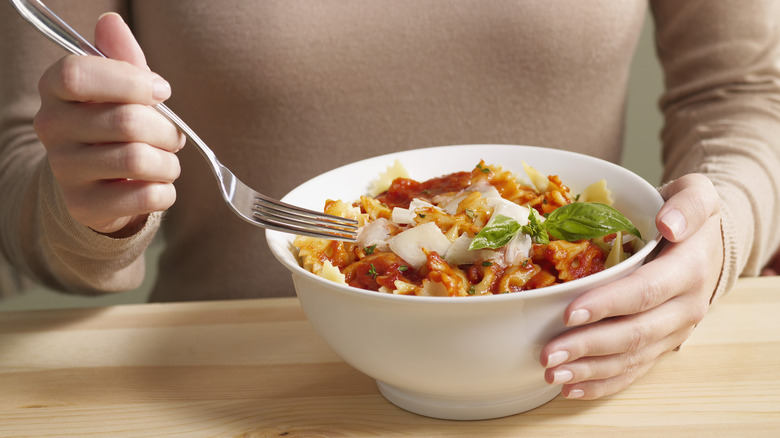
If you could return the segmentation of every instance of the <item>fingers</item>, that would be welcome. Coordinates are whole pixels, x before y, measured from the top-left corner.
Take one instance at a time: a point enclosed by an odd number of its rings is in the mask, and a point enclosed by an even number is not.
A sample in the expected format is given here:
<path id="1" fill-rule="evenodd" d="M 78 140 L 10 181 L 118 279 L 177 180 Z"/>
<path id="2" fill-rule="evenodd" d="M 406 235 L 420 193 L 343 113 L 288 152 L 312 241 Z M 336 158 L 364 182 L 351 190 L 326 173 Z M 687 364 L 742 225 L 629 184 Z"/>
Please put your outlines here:
<path id="1" fill-rule="evenodd" d="M 724 260 L 720 229 L 720 216 L 716 213 L 703 222 L 693 235 L 678 243 L 668 243 L 657 258 L 623 279 L 587 292 L 573 301 L 566 309 L 564 319 L 567 325 L 574 328 L 552 340 L 542 350 L 540 360 L 545 369 L 545 378 L 548 383 L 564 384 L 563 391 L 564 396 L 592 399 L 621 390 L 649 370 L 659 357 L 677 347 L 692 333 L 693 329 L 705 316 Z"/>
<path id="2" fill-rule="evenodd" d="M 657 257 L 628 276 L 610 284 L 590 291 L 574 300 L 567 308 L 565 315 L 566 326 L 576 326 L 616 316 L 629 315 L 652 309 L 678 295 L 694 290 L 711 287 L 711 292 L 717 279 L 717 274 L 713 277 L 713 270 L 719 273 L 722 261 L 718 196 L 709 180 L 700 175 L 687 175 L 666 186 L 663 191 L 670 197 L 657 216 L 663 217 L 665 212 L 679 211 L 685 218 L 686 225 L 683 235 L 687 237 L 684 245 L 666 244 Z"/>
<path id="3" fill-rule="evenodd" d="M 650 312 L 615 318 L 596 324 L 577 329 L 559 346 L 566 355 L 557 354 L 557 361 L 564 359 L 562 363 L 552 366 L 556 357 L 548 358 L 544 378 L 549 384 L 563 384 L 562 393 L 568 398 L 596 399 L 620 391 L 646 373 L 661 356 L 680 345 L 693 332 L 694 323 L 679 324 L 680 320 L 688 321 L 688 306 L 683 302 L 671 301 Z"/>
<path id="4" fill-rule="evenodd" d="M 703 240 L 719 235 L 719 217 L 712 217 L 703 227 L 705 232 L 685 245 L 673 244 L 666 245 L 655 260 L 641 267 L 626 277 L 604 286 L 592 289 L 571 302 L 564 313 L 564 321 L 569 328 L 620 316 L 637 314 L 654 308 L 682 294 L 695 290 L 708 288 L 712 292 L 717 276 L 713 279 L 712 273 L 707 269 L 710 265 L 710 258 L 717 252 L 712 248 L 713 244 Z M 691 317 L 704 316 L 697 313 Z M 700 262 L 690 263 L 695 260 Z"/>
<path id="5" fill-rule="evenodd" d="M 99 18 L 95 28 L 95 42 L 98 49 L 109 58 L 119 60 L 125 61 L 137 67 L 147 69 L 147 63 L 143 52 L 129 28 L 124 21 L 121 16 L 112 12 L 103 15 Z"/>
<path id="6" fill-rule="evenodd" d="M 696 174 L 688 174 L 664 186 L 661 190 L 662 197 L 667 200 L 656 216 L 656 224 L 659 231 L 668 241 L 677 242 L 683 240 L 694 233 L 711 216 L 719 211 L 720 200 L 710 180 L 702 175 Z"/>
<path id="7" fill-rule="evenodd" d="M 180 163 L 175 155 L 144 143 L 115 143 L 98 145 L 77 145 L 59 150 L 54 154 L 49 154 L 49 160 L 54 173 L 61 185 L 66 186 L 74 185 L 83 186 L 92 182 L 106 181 L 118 179 L 130 179 L 144 181 L 170 183 L 174 182 L 180 174 Z M 58 173 L 58 169 L 68 169 L 62 174 Z"/>
<path id="8" fill-rule="evenodd" d="M 176 199 L 173 182 L 181 173 L 176 153 L 185 144 L 185 137 L 163 116 L 151 107 L 171 97 L 171 89 L 167 82 L 147 68 L 144 54 L 128 27 L 117 14 L 109 13 L 99 19 L 95 29 L 96 45 L 110 59 L 94 56 L 67 56 L 50 67 L 39 81 L 41 107 L 34 120 L 35 130 L 46 148 L 51 169 L 60 186 L 68 211 L 74 219 L 99 232 L 121 237 L 132 234 L 150 212 L 168 209 Z"/>
<path id="9" fill-rule="evenodd" d="M 671 330 L 668 334 L 650 342 L 640 348 L 612 348 L 613 353 L 598 355 L 588 353 L 580 358 L 545 371 L 545 379 L 548 383 L 566 385 L 561 389 L 565 397 L 572 398 L 595 399 L 620 391 L 648 372 L 660 357 L 683 343 L 692 334 L 693 326 Z M 612 330 L 617 331 L 624 329 L 629 331 L 633 330 L 633 323 L 616 323 Z M 616 340 L 624 345 L 635 343 L 634 338 L 618 336 Z M 652 339 L 648 336 L 640 339 Z M 576 350 L 573 354 L 579 354 Z"/>
<path id="10" fill-rule="evenodd" d="M 561 390 L 562 395 L 567 398 L 588 400 L 592 400 L 616 393 L 628 386 L 648 372 L 656 361 L 646 361 L 641 363 L 636 368 L 630 371 L 615 374 L 608 378 L 602 379 L 594 379 L 588 380 L 582 383 L 572 384 L 564 384 Z"/>
<path id="11" fill-rule="evenodd" d="M 74 219 L 101 233 L 111 233 L 121 229 L 129 223 L 133 218 L 156 211 L 163 211 L 170 207 L 175 202 L 176 194 L 173 184 L 130 180 L 109 180 L 100 181 L 64 195 L 65 201 L 70 213 Z"/>
<path id="12" fill-rule="evenodd" d="M 118 14 L 108 13 L 100 17 L 95 29 L 96 45 L 109 59 L 93 56 L 68 56 L 48 69 L 39 83 L 39 90 L 42 98 L 53 98 L 65 101 L 82 102 L 100 102 L 133 103 L 152 105 L 159 103 L 169 98 L 171 94 L 170 85 L 158 75 L 149 70 L 142 50 L 136 41 L 131 31 Z"/>
<path id="13" fill-rule="evenodd" d="M 146 143 L 167 151 L 176 152 L 184 146 L 185 138 L 172 123 L 154 109 L 148 106 L 133 104 L 72 104 L 68 102 L 53 102 L 41 108 L 34 121 L 34 126 L 41 139 L 50 151 L 61 144 L 74 143 L 88 144 L 126 142 L 139 142 Z"/>
<path id="14" fill-rule="evenodd" d="M 53 99 L 74 102 L 100 102 L 133 103 L 148 105 L 160 103 L 170 97 L 171 93 L 170 85 L 158 75 L 144 68 L 138 67 L 123 61 L 89 56 L 70 55 L 63 58 L 46 71 L 39 82 L 39 92 L 44 104 Z"/>

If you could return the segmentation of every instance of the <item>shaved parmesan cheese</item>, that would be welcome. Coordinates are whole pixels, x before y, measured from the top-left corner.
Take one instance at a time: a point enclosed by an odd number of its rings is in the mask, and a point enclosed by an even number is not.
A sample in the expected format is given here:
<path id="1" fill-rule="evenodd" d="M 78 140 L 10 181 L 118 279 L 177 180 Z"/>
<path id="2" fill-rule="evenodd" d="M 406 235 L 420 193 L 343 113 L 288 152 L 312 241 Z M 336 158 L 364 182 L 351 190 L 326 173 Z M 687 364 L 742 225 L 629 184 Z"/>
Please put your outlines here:
<path id="1" fill-rule="evenodd" d="M 507 264 L 511 265 L 520 263 L 524 260 L 530 258 L 530 254 L 532 246 L 532 240 L 530 236 L 522 233 L 520 233 L 512 239 L 504 248 L 504 257 Z"/>
<path id="2" fill-rule="evenodd" d="M 456 195 L 448 197 L 446 201 L 440 198 L 441 203 L 440 208 L 446 213 L 450 215 L 455 215 L 458 211 L 458 207 L 461 201 L 462 201 L 468 196 L 468 192 L 463 191 Z"/>
<path id="3" fill-rule="evenodd" d="M 439 196 L 439 197 L 433 199 L 445 213 L 452 215 L 457 215 L 459 204 L 473 192 L 479 192 L 482 197 L 488 199 L 496 198 L 499 199 L 503 199 L 497 189 L 489 183 L 480 181 L 468 188 L 469 189 L 448 197 Z"/>
<path id="4" fill-rule="evenodd" d="M 525 225 L 529 222 L 528 217 L 531 211 L 527 208 L 518 204 L 500 197 L 488 199 L 488 205 L 493 207 L 494 209 L 491 217 L 496 217 L 497 215 L 501 215 L 509 217 L 515 220 L 521 225 Z"/>
<path id="5" fill-rule="evenodd" d="M 433 208 L 439 208 L 426 201 L 416 198 L 411 201 L 408 209 L 399 207 L 395 207 L 392 212 L 392 222 L 403 225 L 414 224 L 417 216 L 416 212 L 418 209 Z"/>
<path id="6" fill-rule="evenodd" d="M 499 257 L 500 252 L 488 249 L 469 250 L 469 246 L 473 239 L 462 233 L 452 244 L 445 255 L 445 261 L 452 265 L 456 265 L 471 264 L 480 261 L 493 259 Z"/>
<path id="7" fill-rule="evenodd" d="M 475 184 L 470 187 L 470 191 L 476 191 L 481 193 L 484 198 L 501 198 L 500 192 L 492 185 L 486 182 L 481 181 Z"/>
<path id="8" fill-rule="evenodd" d="M 429 251 L 435 251 L 440 255 L 444 256 L 451 245 L 451 243 L 435 223 L 429 222 L 409 229 L 397 235 L 390 240 L 390 249 L 415 269 L 418 269 L 426 263 L 427 257 L 423 252 L 423 248 Z"/>
<path id="9" fill-rule="evenodd" d="M 389 247 L 388 241 L 391 236 L 391 229 L 390 222 L 384 218 L 378 218 L 374 221 L 370 222 L 360 229 L 357 239 L 357 243 L 362 247 L 368 247 L 372 245 L 376 245 L 376 248 L 381 251 L 386 251 Z"/>

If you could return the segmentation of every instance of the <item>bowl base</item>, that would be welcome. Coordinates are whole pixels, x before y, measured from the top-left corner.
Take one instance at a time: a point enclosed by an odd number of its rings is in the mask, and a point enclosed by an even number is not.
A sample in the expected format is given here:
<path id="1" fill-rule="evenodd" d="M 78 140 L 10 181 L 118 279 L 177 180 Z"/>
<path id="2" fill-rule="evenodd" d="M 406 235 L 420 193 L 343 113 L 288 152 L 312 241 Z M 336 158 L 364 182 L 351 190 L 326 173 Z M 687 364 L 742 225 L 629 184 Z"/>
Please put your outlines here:
<path id="1" fill-rule="evenodd" d="M 381 394 L 391 403 L 405 410 L 428 417 L 451 420 L 482 420 L 509 416 L 527 411 L 540 406 L 550 401 L 560 393 L 561 387 L 547 385 L 529 395 L 526 391 L 512 395 L 503 395 L 499 398 L 491 399 L 448 399 L 410 391 L 398 388 L 377 380 L 377 386 Z"/>

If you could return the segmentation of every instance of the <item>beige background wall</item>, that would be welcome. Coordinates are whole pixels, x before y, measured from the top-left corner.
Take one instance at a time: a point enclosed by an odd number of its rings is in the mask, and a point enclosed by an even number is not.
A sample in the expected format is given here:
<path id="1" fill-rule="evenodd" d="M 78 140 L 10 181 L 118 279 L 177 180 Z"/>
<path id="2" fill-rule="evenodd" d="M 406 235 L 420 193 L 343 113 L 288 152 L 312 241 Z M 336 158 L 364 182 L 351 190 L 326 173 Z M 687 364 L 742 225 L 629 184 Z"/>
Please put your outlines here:
<path id="1" fill-rule="evenodd" d="M 637 173 L 654 185 L 658 185 L 661 174 L 659 136 L 661 117 L 657 108 L 657 101 L 662 88 L 662 78 L 660 69 L 655 56 L 652 39 L 652 24 L 647 20 L 632 67 L 627 114 L 626 135 L 627 148 L 623 161 L 624 166 Z M 0 311 L 54 308 L 71 308 L 101 306 L 145 302 L 151 284 L 156 274 L 155 263 L 161 244 L 154 243 L 149 259 L 149 275 L 144 285 L 137 291 L 98 297 L 86 297 L 72 296 L 51 292 L 42 288 L 29 291 L 20 295 L 0 302 Z"/>

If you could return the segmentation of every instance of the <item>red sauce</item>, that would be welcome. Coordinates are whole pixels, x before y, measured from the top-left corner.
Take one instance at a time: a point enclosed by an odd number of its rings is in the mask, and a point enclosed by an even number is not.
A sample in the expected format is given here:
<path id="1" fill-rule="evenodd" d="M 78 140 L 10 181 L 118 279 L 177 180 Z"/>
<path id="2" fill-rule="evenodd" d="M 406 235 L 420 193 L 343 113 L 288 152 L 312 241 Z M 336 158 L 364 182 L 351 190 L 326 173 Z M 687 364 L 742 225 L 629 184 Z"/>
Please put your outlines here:
<path id="1" fill-rule="evenodd" d="M 406 262 L 394 253 L 386 252 L 380 252 L 368 256 L 348 266 L 343 272 L 345 276 L 347 284 L 354 287 L 376 291 L 382 286 L 395 289 L 394 281 L 399 280 L 414 284 L 420 284 L 421 280 L 414 269 L 408 266 Z"/>
<path id="2" fill-rule="evenodd" d="M 458 172 L 421 182 L 409 179 L 397 178 L 386 191 L 376 197 L 381 202 L 391 208 L 397 207 L 408 208 L 411 201 L 416 198 L 429 200 L 438 195 L 445 193 L 461 191 L 469 186 L 471 182 L 471 172 Z"/>
<path id="3" fill-rule="evenodd" d="M 588 249 L 576 257 L 576 267 L 574 262 L 570 268 L 570 272 L 575 279 L 583 278 L 585 277 L 604 270 L 605 260 L 605 256 L 602 250 L 595 245 L 591 244 Z"/>

